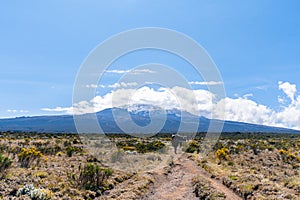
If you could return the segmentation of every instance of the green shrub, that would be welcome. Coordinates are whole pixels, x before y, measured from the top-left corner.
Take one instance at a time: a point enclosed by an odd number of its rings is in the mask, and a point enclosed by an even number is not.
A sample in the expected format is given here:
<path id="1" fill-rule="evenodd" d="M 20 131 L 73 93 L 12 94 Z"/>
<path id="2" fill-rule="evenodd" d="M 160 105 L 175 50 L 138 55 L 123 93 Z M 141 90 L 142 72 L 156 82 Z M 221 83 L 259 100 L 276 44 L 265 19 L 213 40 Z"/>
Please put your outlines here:
<path id="1" fill-rule="evenodd" d="M 194 140 L 188 143 L 188 147 L 186 148 L 185 152 L 190 153 L 194 153 L 195 151 L 199 152 L 200 145 L 199 145 L 197 141 Z"/>
<path id="2" fill-rule="evenodd" d="M 136 145 L 136 149 L 138 153 L 143 153 L 159 151 L 162 153 L 165 152 L 165 144 L 163 142 L 157 140 L 147 143 L 137 142 Z"/>
<path id="3" fill-rule="evenodd" d="M 21 153 L 18 154 L 18 158 L 20 163 L 21 163 L 21 167 L 25 167 L 27 168 L 32 164 L 35 162 L 37 164 L 39 163 L 40 159 L 43 155 L 40 151 L 37 151 L 35 147 L 31 147 L 27 149 L 26 148 L 22 148 L 21 150 Z"/>
<path id="4" fill-rule="evenodd" d="M 82 148 L 74 146 L 69 145 L 69 146 L 66 147 L 66 151 L 68 156 L 71 157 L 72 157 L 73 153 L 79 153 L 83 151 Z"/>
<path id="5" fill-rule="evenodd" d="M 66 150 L 68 157 L 72 157 L 73 153 L 74 151 L 75 153 L 75 148 L 72 146 L 70 145 L 66 147 Z"/>
<path id="6" fill-rule="evenodd" d="M 149 143 L 148 142 L 147 149 L 149 152 L 159 151 L 163 152 L 165 147 L 165 144 L 162 142 L 157 140 Z"/>
<path id="7" fill-rule="evenodd" d="M 229 161 L 228 164 L 230 166 L 234 166 L 236 164 L 232 161 Z"/>
<path id="8" fill-rule="evenodd" d="M 1 155 L 3 154 L 0 154 L 0 173 L 4 172 L 7 168 L 9 168 L 12 163 L 12 161 L 7 157 Z"/>
<path id="9" fill-rule="evenodd" d="M 64 147 L 70 146 L 71 144 L 71 142 L 67 140 L 65 140 L 64 143 Z"/>
<path id="10" fill-rule="evenodd" d="M 100 168 L 97 164 L 91 163 L 86 163 L 84 167 L 79 169 L 81 170 L 80 171 L 78 179 L 78 183 L 80 187 L 89 190 L 96 191 L 100 189 L 101 190 L 105 190 L 105 186 L 107 179 L 111 176 L 113 172 L 111 169 L 107 168 Z"/>
<path id="11" fill-rule="evenodd" d="M 129 139 L 131 140 L 117 142 L 116 146 L 121 149 L 125 150 L 126 151 L 132 151 L 136 150 L 139 153 L 155 152 L 156 151 L 163 153 L 166 152 L 165 144 L 162 142 L 158 140 L 150 141 L 138 141 L 135 139 Z"/>

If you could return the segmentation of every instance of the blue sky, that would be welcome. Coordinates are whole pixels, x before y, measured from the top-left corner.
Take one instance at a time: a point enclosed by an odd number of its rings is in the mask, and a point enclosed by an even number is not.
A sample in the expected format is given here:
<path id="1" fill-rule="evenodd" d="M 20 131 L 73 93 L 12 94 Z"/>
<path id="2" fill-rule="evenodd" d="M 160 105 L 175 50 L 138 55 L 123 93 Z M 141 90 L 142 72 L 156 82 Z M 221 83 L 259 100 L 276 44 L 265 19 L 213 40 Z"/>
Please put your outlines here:
<path id="1" fill-rule="evenodd" d="M 291 101 L 284 91 L 288 90 L 279 89 L 279 81 L 300 87 L 300 61 L 299 57 L 300 47 L 300 5 L 299 1 L 191 1 L 168 1 L 164 0 L 154 1 L 133 0 L 110 1 L 1 1 L 0 6 L 0 23 L 1 29 L 0 36 L 0 65 L 1 69 L 0 80 L 0 117 L 7 117 L 49 114 L 57 114 L 41 108 L 72 107 L 72 99 L 73 85 L 80 66 L 91 50 L 100 43 L 111 36 L 129 29 L 144 27 L 160 27 L 172 29 L 183 33 L 194 39 L 206 49 L 218 67 L 221 73 L 228 98 L 233 99 L 243 98 L 264 106 L 276 112 L 290 105 Z M 125 69 L 144 62 L 162 62 L 174 66 L 179 72 L 184 63 L 171 56 L 154 52 L 143 52 L 119 61 L 114 67 Z M 113 78 L 108 75 L 105 84 L 113 84 Z M 284 105 L 278 101 L 278 95 L 287 103 Z M 194 81 L 192 72 L 184 71 Z M 298 107 L 293 107 L 295 113 L 299 113 Z M 299 93 L 294 91 L 295 99 Z M 103 94 L 110 91 L 102 90 Z M 272 125 L 282 125 L 278 122 Z M 239 121 L 247 121 L 245 118 Z M 290 127 L 298 127 L 297 124 Z"/>

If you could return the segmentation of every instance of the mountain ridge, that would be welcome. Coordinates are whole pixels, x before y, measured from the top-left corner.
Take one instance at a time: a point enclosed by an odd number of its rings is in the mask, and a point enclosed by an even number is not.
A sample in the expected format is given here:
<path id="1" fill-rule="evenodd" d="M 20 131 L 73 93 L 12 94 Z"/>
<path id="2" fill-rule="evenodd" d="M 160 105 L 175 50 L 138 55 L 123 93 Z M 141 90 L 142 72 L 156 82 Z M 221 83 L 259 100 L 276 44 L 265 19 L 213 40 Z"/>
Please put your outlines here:
<path id="1" fill-rule="evenodd" d="M 192 127 L 198 125 L 197 132 L 207 132 L 209 125 L 212 121 L 217 125 L 222 123 L 222 121 L 217 119 L 209 119 L 203 116 L 197 116 L 187 112 L 176 109 L 166 110 L 167 111 L 149 108 L 144 110 L 140 108 L 136 110 L 131 110 L 124 108 L 108 108 L 96 113 L 96 115 L 98 122 L 105 133 L 124 133 L 119 125 L 127 127 L 133 134 L 141 130 L 136 128 L 136 124 L 139 127 L 145 127 L 146 131 L 149 124 L 154 126 L 165 118 L 165 123 L 158 132 L 163 133 L 177 133 L 181 125 L 181 132 L 196 132 Z M 23 117 L 0 119 L 0 131 L 44 132 L 55 133 L 77 133 L 73 117 L 72 115 L 51 115 L 49 116 L 41 116 Z M 279 133 L 300 133 L 299 130 L 262 125 L 243 122 L 228 121 L 224 121 L 224 124 L 222 132 L 261 132 L 272 133 L 270 132 Z M 95 114 L 87 114 L 78 116 L 88 122 L 91 116 Z M 117 118 L 119 122 L 117 124 L 116 120 Z M 148 132 L 151 133 L 151 128 Z M 184 117 L 183 121 L 180 120 Z M 152 118 L 151 121 L 150 114 Z"/>

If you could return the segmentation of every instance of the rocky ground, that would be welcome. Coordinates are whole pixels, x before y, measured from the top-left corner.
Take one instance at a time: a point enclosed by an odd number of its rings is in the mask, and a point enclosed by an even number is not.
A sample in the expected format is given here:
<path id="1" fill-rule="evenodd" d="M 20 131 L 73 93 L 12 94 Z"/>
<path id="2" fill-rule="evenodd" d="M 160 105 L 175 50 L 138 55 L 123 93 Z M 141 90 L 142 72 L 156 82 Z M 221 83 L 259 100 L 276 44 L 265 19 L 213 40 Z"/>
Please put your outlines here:
<path id="1" fill-rule="evenodd" d="M 76 135 L 23 134 L 2 133 L 0 138 L 0 199 L 144 199 L 232 199 L 300 199 L 300 136 L 282 136 L 237 137 L 221 138 L 212 151 L 207 156 L 201 153 L 201 138 L 189 141 L 180 149 L 178 154 L 174 154 L 169 138 L 158 138 L 147 141 L 114 137 L 114 141 L 120 142 L 119 151 L 107 153 L 118 168 L 114 168 L 111 164 L 107 165 L 103 156 L 94 157 L 89 154 Z M 127 158 L 140 166 L 134 169 L 141 170 L 136 172 L 121 169 L 123 162 L 127 162 L 125 158 L 128 151 Z M 157 150 L 158 146 L 164 148 L 152 153 L 153 149 Z"/>
<path id="2" fill-rule="evenodd" d="M 148 193 L 140 199 L 154 199 L 152 200 L 160 199 L 164 200 L 171 199 L 189 199 L 193 200 L 200 199 L 224 199 L 237 200 L 242 199 L 231 190 L 225 186 L 219 181 L 210 177 L 210 175 L 198 166 L 191 160 L 186 157 L 186 154 L 182 154 L 180 155 L 175 155 L 174 159 L 169 163 L 169 165 L 160 170 L 150 173 L 154 178 L 154 182 L 153 186 L 149 189 Z"/>

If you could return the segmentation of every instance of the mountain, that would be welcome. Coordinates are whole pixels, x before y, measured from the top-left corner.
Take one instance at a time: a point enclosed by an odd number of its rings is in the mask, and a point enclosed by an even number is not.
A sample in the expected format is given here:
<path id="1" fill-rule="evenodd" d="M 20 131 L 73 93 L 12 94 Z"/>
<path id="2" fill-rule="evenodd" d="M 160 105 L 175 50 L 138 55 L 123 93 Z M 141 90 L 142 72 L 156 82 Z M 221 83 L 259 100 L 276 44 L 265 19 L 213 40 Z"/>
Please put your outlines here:
<path id="1" fill-rule="evenodd" d="M 222 121 L 203 117 L 204 116 L 199 117 L 186 112 L 175 109 L 165 111 L 157 107 L 146 105 L 138 105 L 128 108 L 109 108 L 96 113 L 97 119 L 101 127 L 105 133 L 124 133 L 124 129 L 126 133 L 142 133 L 148 133 L 159 132 L 163 133 L 190 132 L 198 129 L 198 132 L 207 132 L 209 125 L 213 120 L 216 126 L 222 124 Z M 45 116 L 25 117 L 21 117 L 6 119 L 0 119 L 0 131 L 19 131 L 32 132 L 67 133 L 72 133 L 76 132 L 74 120 L 72 115 L 61 115 L 57 116 Z M 286 133 L 300 133 L 300 131 L 296 130 L 246 123 L 230 121 L 224 121 L 223 132 L 263 132 Z M 84 130 L 87 132 L 94 132 L 92 126 L 92 119 L 93 114 L 86 114 L 75 117 L 80 119 L 80 123 L 85 126 Z M 197 127 L 197 122 L 200 125 Z M 159 128 L 159 131 L 154 129 Z"/>

